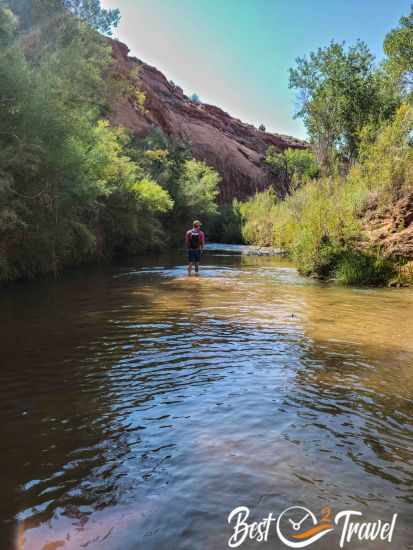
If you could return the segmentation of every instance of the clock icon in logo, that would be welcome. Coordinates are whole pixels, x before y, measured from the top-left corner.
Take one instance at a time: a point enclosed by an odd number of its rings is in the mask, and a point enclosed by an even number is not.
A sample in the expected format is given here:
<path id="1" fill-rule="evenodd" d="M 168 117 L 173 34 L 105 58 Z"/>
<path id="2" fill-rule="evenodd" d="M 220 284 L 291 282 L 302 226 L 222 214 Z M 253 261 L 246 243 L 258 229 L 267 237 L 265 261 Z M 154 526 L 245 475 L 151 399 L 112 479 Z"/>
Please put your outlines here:
<path id="1" fill-rule="evenodd" d="M 300 506 L 292 506 L 283 511 L 278 518 L 276 526 L 277 533 L 281 541 L 287 546 L 291 548 L 304 548 L 334 529 L 331 519 L 331 509 L 328 507 L 323 508 L 320 521 L 318 521 L 315 515 L 312 511 L 307 508 Z"/>

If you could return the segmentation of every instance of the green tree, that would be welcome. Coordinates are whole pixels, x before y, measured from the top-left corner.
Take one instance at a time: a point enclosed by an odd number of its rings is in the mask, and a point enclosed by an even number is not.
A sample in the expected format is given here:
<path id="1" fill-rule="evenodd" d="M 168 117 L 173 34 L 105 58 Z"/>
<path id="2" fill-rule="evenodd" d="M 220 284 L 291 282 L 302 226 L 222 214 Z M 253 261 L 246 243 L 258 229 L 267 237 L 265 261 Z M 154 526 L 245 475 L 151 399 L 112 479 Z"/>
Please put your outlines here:
<path id="1" fill-rule="evenodd" d="M 408 16 L 403 16 L 400 20 L 400 26 L 390 31 L 385 38 L 384 43 L 384 50 L 387 56 L 387 67 L 394 80 L 405 94 L 411 95 L 413 91 L 413 4 Z"/>
<path id="2" fill-rule="evenodd" d="M 311 150 L 307 149 L 295 149 L 289 148 L 281 153 L 276 150 L 272 145 L 267 150 L 265 161 L 270 171 L 277 183 L 277 188 L 282 187 L 283 193 L 290 191 L 292 187 L 295 187 L 308 180 L 317 177 L 320 171 L 318 163 L 315 156 Z"/>
<path id="3" fill-rule="evenodd" d="M 108 10 L 102 8 L 101 5 L 100 0 L 63 0 L 64 7 L 70 10 L 74 15 L 87 22 L 92 27 L 103 34 L 112 35 L 112 27 L 117 27 L 120 19 L 120 13 L 118 9 Z"/>
<path id="4" fill-rule="evenodd" d="M 273 212 L 277 204 L 278 200 L 273 189 L 269 189 L 263 192 L 258 193 L 253 197 L 240 205 L 240 212 L 243 222 L 242 235 L 246 242 L 261 246 L 269 246 L 273 244 L 275 219 L 273 215 Z"/>
<path id="5" fill-rule="evenodd" d="M 93 131 L 92 144 L 85 147 L 84 159 L 87 164 L 88 181 L 94 182 L 96 190 L 97 218 L 96 222 L 101 233 L 105 234 L 106 248 L 103 252 L 110 256 L 112 252 L 133 254 L 161 246 L 164 236 L 159 216 L 171 211 L 174 203 L 168 192 L 149 176 L 141 166 L 130 158 L 127 154 L 130 139 L 126 131 L 121 128 L 112 129 L 107 121 L 101 120 Z"/>
<path id="6" fill-rule="evenodd" d="M 165 189 L 166 189 L 174 202 L 174 207 L 164 219 L 165 223 L 173 229 L 169 232 L 178 235 L 179 241 L 184 227 L 195 217 L 201 217 L 214 223 L 217 210 L 217 199 L 220 176 L 213 168 L 204 163 L 192 159 L 190 150 L 188 146 L 165 136 L 160 130 L 153 130 L 141 143 L 135 140 L 133 150 L 130 151 L 130 155 L 135 158 L 148 174 Z"/>
<path id="7" fill-rule="evenodd" d="M 242 204 L 236 197 L 231 203 L 221 204 L 219 205 L 217 214 L 208 219 L 208 236 L 211 241 L 239 244 L 243 242 L 242 229 L 242 221 L 241 210 Z"/>
<path id="8" fill-rule="evenodd" d="M 16 33 L 17 20 L 4 4 L 0 10 L 0 81 L 0 216 L 0 280 L 34 276 L 41 273 L 57 272 L 67 265 L 74 265 L 104 255 L 109 257 L 115 252 L 137 252 L 162 243 L 162 229 L 160 218 L 173 208 L 173 202 L 168 192 L 145 172 L 144 168 L 128 156 L 130 136 L 123 130 L 110 128 L 107 121 L 99 120 L 108 102 L 108 71 L 111 61 L 110 51 L 96 31 L 66 11 L 59 11 L 57 19 L 51 11 L 34 33 Z M 53 32 L 53 21 L 60 32 Z"/>
<path id="9" fill-rule="evenodd" d="M 218 173 L 204 162 L 193 160 L 189 160 L 185 162 L 183 173 L 180 180 L 179 198 L 179 202 L 177 206 L 181 209 L 181 216 L 189 220 L 195 217 L 207 217 L 212 216 L 217 213 L 217 207 L 216 200 L 219 192 L 218 187 L 220 181 L 220 177 Z"/>
<path id="10" fill-rule="evenodd" d="M 413 148 L 411 142 L 411 138 L 413 134 L 413 107 L 404 101 L 400 106 L 392 120 L 381 128 L 372 142 L 367 129 L 361 134 L 362 140 L 360 149 L 359 162 L 350 172 L 348 180 L 356 182 L 358 187 L 379 197 L 379 201 L 384 207 L 397 199 L 412 186 L 413 176 Z"/>
<path id="11" fill-rule="evenodd" d="M 377 70 L 373 56 L 365 43 L 360 41 L 348 48 L 343 44 L 332 41 L 329 46 L 310 53 L 309 57 L 297 58 L 296 67 L 290 70 L 290 87 L 298 91 L 299 109 L 296 116 L 303 119 L 319 159 L 323 167 L 331 168 L 337 155 L 344 160 L 353 162 L 357 157 L 361 130 L 366 124 L 374 122 L 377 126 L 394 111 L 397 101 L 391 88 L 383 86 L 382 72 Z"/>
<path id="12" fill-rule="evenodd" d="M 52 18 L 56 21 L 59 16 L 64 16 L 68 10 L 77 18 L 85 22 L 91 27 L 102 34 L 111 35 L 113 27 L 118 25 L 120 18 L 120 13 L 118 9 L 112 10 L 107 10 L 102 8 L 100 0 L 5 0 L 11 9 L 19 19 L 21 28 L 28 30 L 38 25 L 42 25 L 44 21 Z"/>
<path id="13" fill-rule="evenodd" d="M 141 140 L 135 138 L 131 143 L 129 154 L 142 168 L 170 194 L 176 205 L 175 210 L 170 216 L 176 218 L 177 214 L 176 209 L 180 201 L 180 187 L 186 161 L 191 159 L 191 152 L 188 146 L 172 138 L 167 137 L 159 128 L 155 128 L 149 133 L 147 137 Z"/>
<path id="14" fill-rule="evenodd" d="M 0 46 L 5 47 L 9 46 L 13 41 L 16 33 L 17 21 L 12 11 L 9 9 L 4 1 L 0 1 Z"/>

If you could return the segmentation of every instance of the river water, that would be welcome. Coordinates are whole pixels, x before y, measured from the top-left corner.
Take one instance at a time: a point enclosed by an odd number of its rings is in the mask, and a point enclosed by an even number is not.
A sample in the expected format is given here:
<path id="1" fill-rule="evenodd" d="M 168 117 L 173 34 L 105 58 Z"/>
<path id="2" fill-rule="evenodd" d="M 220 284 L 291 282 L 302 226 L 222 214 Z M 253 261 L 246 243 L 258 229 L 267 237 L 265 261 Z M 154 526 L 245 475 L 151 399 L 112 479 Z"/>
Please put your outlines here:
<path id="1" fill-rule="evenodd" d="M 1 346 L 0 400 L 2 429 L 0 453 L 2 549 L 215 550 L 226 549 L 235 525 L 227 523 L 229 512 L 240 505 L 249 507 L 252 520 L 260 520 L 272 512 L 275 518 L 289 506 L 305 506 L 319 518 L 321 508 L 328 505 L 335 514 L 343 510 L 361 511 L 365 521 L 389 521 L 398 513 L 392 541 L 361 542 L 354 537 L 344 547 L 352 549 L 413 549 L 413 290 L 345 289 L 304 279 L 287 260 L 237 255 L 217 249 L 205 254 L 200 276 L 187 278 L 183 254 L 103 268 L 79 270 L 55 282 L 41 281 L 2 291 L 0 298 Z M 280 541 L 273 522 L 266 543 L 247 538 L 240 549 L 287 548 Z M 339 548 L 339 526 L 309 548 Z"/>

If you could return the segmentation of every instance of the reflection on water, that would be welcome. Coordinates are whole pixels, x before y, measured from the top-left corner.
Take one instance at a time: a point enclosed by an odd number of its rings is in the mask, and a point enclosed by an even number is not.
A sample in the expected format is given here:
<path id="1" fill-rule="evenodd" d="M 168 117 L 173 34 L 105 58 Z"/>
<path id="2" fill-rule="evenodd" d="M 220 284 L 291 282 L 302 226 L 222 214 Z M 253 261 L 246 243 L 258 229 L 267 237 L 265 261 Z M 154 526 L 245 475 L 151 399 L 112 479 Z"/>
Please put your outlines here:
<path id="1" fill-rule="evenodd" d="M 413 541 L 411 518 L 413 499 L 413 337 L 413 295 L 411 291 L 343 289 L 303 280 L 289 263 L 280 259 L 211 254 L 205 257 L 201 277 L 187 278 L 182 257 L 155 260 L 146 264 L 79 272 L 54 283 L 41 282 L 5 291 L 1 297 L 2 357 L 0 396 L 3 431 L 1 455 L 2 489 L 1 512 L 4 548 L 10 548 L 7 537 L 13 530 L 14 547 L 28 549 L 103 549 L 188 550 L 225 548 L 230 535 L 227 514 L 238 505 L 249 506 L 257 519 L 292 505 L 305 505 L 317 513 L 327 503 L 337 512 L 342 509 L 359 509 L 367 518 L 388 520 L 395 511 L 399 516 L 393 548 L 408 548 Z M 268 544 L 246 543 L 240 548 L 278 548 L 275 537 Z M 317 543 L 317 548 L 333 548 L 334 534 Z M 374 550 L 390 547 L 388 543 L 374 544 Z"/>

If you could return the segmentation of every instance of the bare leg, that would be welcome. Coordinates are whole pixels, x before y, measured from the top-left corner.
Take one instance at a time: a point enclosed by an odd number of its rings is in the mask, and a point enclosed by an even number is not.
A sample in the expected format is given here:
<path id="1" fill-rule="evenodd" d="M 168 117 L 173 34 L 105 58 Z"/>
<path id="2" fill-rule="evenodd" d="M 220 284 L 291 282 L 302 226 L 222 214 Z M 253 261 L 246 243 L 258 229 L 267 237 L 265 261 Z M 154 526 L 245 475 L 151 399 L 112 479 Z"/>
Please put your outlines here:
<path id="1" fill-rule="evenodd" d="M 195 272 L 198 273 L 199 271 L 199 262 L 195 262 Z"/>
<path id="2" fill-rule="evenodd" d="M 191 275 L 192 269 L 192 262 L 189 262 L 188 267 L 188 275 Z"/>

